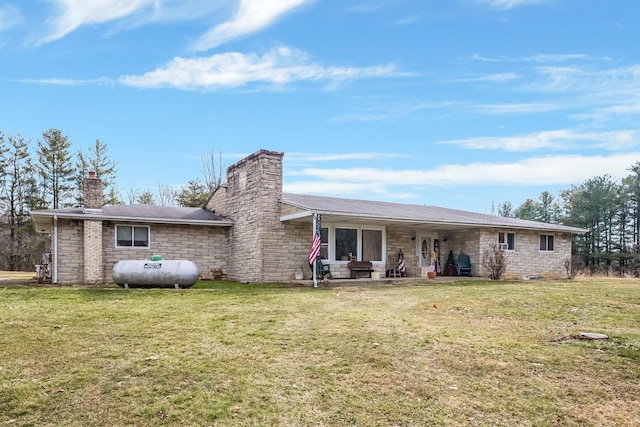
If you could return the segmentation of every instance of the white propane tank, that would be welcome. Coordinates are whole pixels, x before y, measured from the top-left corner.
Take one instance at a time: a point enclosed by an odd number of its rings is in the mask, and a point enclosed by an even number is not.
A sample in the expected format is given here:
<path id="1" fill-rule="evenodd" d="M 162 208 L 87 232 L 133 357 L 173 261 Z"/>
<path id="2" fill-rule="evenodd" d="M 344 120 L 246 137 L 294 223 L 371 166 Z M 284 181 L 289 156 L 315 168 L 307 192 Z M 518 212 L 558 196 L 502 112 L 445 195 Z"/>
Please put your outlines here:
<path id="1" fill-rule="evenodd" d="M 195 262 L 187 260 L 164 260 L 157 256 L 153 256 L 150 260 L 127 260 L 119 261 L 114 265 L 112 275 L 113 281 L 120 286 L 124 287 L 163 288 L 186 288 L 191 286 L 196 283 L 199 277 L 199 270 Z"/>

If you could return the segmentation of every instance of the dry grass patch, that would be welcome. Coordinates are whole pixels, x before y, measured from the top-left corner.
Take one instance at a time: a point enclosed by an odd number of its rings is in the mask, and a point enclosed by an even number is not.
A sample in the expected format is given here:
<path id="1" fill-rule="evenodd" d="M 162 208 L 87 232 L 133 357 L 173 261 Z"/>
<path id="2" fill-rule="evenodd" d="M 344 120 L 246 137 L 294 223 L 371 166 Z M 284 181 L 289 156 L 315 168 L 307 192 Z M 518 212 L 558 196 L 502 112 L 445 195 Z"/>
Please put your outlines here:
<path id="1" fill-rule="evenodd" d="M 4 280 L 29 280 L 35 278 L 35 271 L 30 271 L 26 272 L 22 271 L 0 271 L 0 283 Z"/>
<path id="2" fill-rule="evenodd" d="M 189 290 L 143 290 L 51 288 L 0 288 L 0 349 L 0 425 L 136 425 L 141 426 L 172 425 L 401 425 L 637 425 L 640 421 L 640 281 L 603 279 L 566 282 L 469 282 L 407 286 L 356 287 L 322 290 L 222 283 L 200 284 Z M 609 341 L 552 341 L 582 330 L 609 334 Z"/>

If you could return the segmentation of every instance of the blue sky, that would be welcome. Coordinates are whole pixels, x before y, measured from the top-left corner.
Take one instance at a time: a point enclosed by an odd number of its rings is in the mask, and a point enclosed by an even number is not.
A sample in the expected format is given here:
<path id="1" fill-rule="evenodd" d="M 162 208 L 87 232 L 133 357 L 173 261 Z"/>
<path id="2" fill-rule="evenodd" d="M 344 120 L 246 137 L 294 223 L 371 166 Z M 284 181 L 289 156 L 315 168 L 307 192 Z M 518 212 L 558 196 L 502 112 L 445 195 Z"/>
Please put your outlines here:
<path id="1" fill-rule="evenodd" d="M 553 193 L 603 173 L 620 179 L 640 157 L 640 26 L 640 3 L 636 0 L 599 1 L 595 0 L 224 0 L 205 2 L 198 0 L 0 0 L 0 130 L 6 135 L 20 134 L 36 142 L 47 128 L 59 128 L 72 140 L 74 149 L 86 149 L 98 138 L 105 142 L 118 166 L 117 183 L 120 190 L 180 185 L 201 176 L 203 154 L 221 153 L 224 167 L 261 148 L 284 152 L 284 188 L 291 192 L 433 205 L 490 213 L 492 205 L 509 200 L 515 206 L 547 189 Z"/>

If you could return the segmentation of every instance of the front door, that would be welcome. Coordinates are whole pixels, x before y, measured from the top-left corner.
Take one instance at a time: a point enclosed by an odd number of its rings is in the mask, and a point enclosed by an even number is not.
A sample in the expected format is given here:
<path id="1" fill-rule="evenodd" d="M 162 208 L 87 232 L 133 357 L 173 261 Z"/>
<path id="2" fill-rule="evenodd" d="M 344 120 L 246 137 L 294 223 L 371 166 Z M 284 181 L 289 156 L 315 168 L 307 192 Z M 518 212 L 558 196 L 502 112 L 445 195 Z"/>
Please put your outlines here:
<path id="1" fill-rule="evenodd" d="M 419 236 L 417 240 L 417 251 L 419 262 L 419 267 L 423 267 L 425 268 L 431 265 L 432 259 L 432 253 L 434 250 L 434 244 L 435 236 L 428 234 L 424 234 Z"/>

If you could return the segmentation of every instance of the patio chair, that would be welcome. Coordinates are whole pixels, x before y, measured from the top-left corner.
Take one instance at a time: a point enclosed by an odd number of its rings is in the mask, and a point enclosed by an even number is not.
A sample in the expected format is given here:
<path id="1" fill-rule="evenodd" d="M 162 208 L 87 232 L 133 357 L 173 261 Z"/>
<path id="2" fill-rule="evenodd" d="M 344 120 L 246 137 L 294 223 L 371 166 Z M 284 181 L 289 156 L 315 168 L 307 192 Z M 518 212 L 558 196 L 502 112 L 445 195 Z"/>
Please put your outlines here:
<path id="1" fill-rule="evenodd" d="M 460 253 L 457 260 L 456 264 L 455 264 L 457 272 L 459 276 L 471 276 L 471 264 L 469 255 L 464 254 Z"/>
<path id="2" fill-rule="evenodd" d="M 320 256 L 319 255 L 316 259 L 316 274 L 318 279 L 324 280 L 325 277 L 329 279 L 331 279 L 330 265 L 328 264 L 323 264 Z M 309 262 L 309 266 L 313 275 L 313 264 Z"/>

